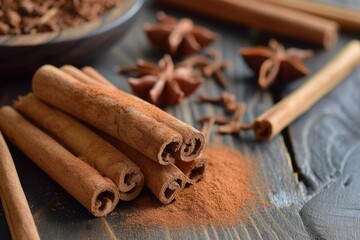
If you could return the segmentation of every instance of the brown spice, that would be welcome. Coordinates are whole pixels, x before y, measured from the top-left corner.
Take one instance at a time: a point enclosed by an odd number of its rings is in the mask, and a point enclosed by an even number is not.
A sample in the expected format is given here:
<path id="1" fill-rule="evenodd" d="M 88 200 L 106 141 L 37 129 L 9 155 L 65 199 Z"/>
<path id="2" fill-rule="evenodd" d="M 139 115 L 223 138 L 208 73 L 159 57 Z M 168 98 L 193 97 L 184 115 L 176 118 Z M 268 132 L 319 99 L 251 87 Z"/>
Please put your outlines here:
<path id="1" fill-rule="evenodd" d="M 197 102 L 200 103 L 212 103 L 214 104 L 219 103 L 223 103 L 227 111 L 228 112 L 233 113 L 236 111 L 237 107 L 236 97 L 234 94 L 227 92 L 223 92 L 221 96 L 219 97 L 212 97 L 205 95 L 199 95 L 197 99 Z"/>
<path id="2" fill-rule="evenodd" d="M 193 54 L 197 52 L 214 41 L 218 37 L 214 33 L 210 31 L 205 28 L 195 25 L 191 19 L 187 18 L 180 19 L 179 21 L 175 18 L 171 16 L 167 15 L 163 12 L 158 12 L 157 15 L 159 22 L 158 24 L 145 24 L 144 29 L 149 39 L 154 46 L 163 48 L 164 51 L 172 55 L 189 55 Z"/>
<path id="3" fill-rule="evenodd" d="M 290 48 L 285 50 L 283 45 L 278 42 L 274 39 L 271 39 L 269 43 L 269 47 L 260 46 L 241 49 L 240 52 L 245 61 L 258 75 L 258 84 L 262 89 L 266 89 L 273 84 L 277 82 L 288 82 L 307 75 L 309 71 L 304 64 L 303 61 L 313 55 L 313 50 L 305 50 L 294 48 Z"/>
<path id="4" fill-rule="evenodd" d="M 119 69 L 119 73 L 135 73 L 136 78 L 129 78 L 128 82 L 136 95 L 141 98 L 157 106 L 169 105 L 173 105 L 181 103 L 185 97 L 190 95 L 203 83 L 202 79 L 194 70 L 192 66 L 186 66 L 174 67 L 172 59 L 169 54 L 165 54 L 163 58 L 159 60 L 158 65 L 148 63 L 140 59 L 135 67 L 123 67 Z"/>
<path id="5" fill-rule="evenodd" d="M 225 78 L 224 70 L 232 64 L 228 61 L 222 61 L 222 57 L 220 52 L 214 49 L 209 49 L 205 52 L 207 52 L 207 57 L 202 56 L 197 54 L 192 56 L 188 57 L 175 66 L 182 67 L 191 67 L 195 69 L 198 68 L 204 77 L 214 79 L 222 88 L 227 88 L 229 84 L 226 77 Z"/>
<path id="6" fill-rule="evenodd" d="M 155 197 L 149 194 L 144 194 L 132 204 L 128 206 L 126 212 L 120 213 L 126 217 L 125 224 L 130 225 L 153 225 L 167 227 L 185 227 L 208 224 L 227 226 L 236 224 L 236 222 L 245 220 L 247 215 L 247 211 L 253 207 L 258 207 L 264 203 L 256 195 L 254 186 L 257 185 L 256 172 L 251 159 L 244 156 L 235 149 L 219 145 L 211 145 L 203 150 L 203 154 L 208 160 L 207 168 L 203 180 L 181 192 L 175 202 L 169 205 L 165 206 L 159 203 Z"/>
<path id="7" fill-rule="evenodd" d="M 222 60 L 222 57 L 220 52 L 213 49 L 209 49 L 207 52 L 208 56 L 214 60 L 202 69 L 203 71 L 204 76 L 208 77 L 212 77 L 218 84 L 224 88 L 228 88 L 228 82 L 224 74 L 224 70 L 231 64 Z"/>
<path id="8" fill-rule="evenodd" d="M 28 0 L 12 1 L 0 0 L 0 34 L 34 34 L 39 32 L 58 31 L 67 28 L 80 25 L 89 21 L 96 19 L 106 11 L 120 4 L 125 0 L 103 0 L 99 1 L 85 0 L 44 0 Z"/>

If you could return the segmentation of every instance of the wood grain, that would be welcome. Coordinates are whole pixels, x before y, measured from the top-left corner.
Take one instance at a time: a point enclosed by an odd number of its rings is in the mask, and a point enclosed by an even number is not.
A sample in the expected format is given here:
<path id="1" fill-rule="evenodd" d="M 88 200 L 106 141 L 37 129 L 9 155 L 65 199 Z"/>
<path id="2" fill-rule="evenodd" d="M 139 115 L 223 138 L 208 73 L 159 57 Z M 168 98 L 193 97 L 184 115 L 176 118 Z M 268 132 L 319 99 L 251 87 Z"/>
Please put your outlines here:
<path id="1" fill-rule="evenodd" d="M 360 136 L 360 126 L 358 122 L 360 115 L 360 109 L 358 105 L 360 98 L 358 91 L 360 87 L 360 67 L 357 67 L 347 79 L 325 98 L 313 107 L 310 111 L 289 127 L 289 132 L 294 151 L 295 159 L 301 178 L 307 186 L 307 198 L 310 198 L 301 211 L 301 215 L 311 234 L 322 239 L 356 239 L 360 236 L 359 191 L 360 186 L 358 178 L 360 172 L 359 165 L 360 148 L 359 144 Z M 348 39 L 344 38 L 334 51 L 326 55 L 333 55 Z"/>

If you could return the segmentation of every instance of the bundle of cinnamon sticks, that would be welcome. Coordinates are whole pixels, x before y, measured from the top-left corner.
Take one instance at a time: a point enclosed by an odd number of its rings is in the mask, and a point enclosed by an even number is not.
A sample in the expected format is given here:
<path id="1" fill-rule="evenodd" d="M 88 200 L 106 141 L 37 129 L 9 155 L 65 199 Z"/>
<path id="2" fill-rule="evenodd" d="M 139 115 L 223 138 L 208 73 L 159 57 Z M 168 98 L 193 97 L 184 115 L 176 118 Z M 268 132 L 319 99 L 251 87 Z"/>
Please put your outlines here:
<path id="1" fill-rule="evenodd" d="M 163 204 L 167 204 L 173 201 L 186 184 L 193 184 L 202 178 L 204 172 L 205 160 L 200 154 L 205 142 L 204 134 L 158 108 L 136 97 L 118 89 L 91 67 L 86 67 L 81 70 L 69 65 L 58 68 L 46 64 L 38 70 L 33 77 L 32 86 L 33 92 L 19 98 L 13 105 L 0 108 L 0 128 L 4 135 L 29 157 L 37 165 L 65 189 L 95 216 L 104 216 L 115 208 L 119 200 L 130 201 L 138 196 L 145 183 Z"/>

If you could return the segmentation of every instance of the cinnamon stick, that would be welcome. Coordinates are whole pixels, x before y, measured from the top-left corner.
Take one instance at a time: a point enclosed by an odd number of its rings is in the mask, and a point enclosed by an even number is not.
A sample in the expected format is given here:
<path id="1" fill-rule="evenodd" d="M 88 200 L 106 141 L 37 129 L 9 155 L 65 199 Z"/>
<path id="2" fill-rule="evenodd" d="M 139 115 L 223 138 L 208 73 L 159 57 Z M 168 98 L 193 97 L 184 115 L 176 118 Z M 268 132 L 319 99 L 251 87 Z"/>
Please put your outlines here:
<path id="1" fill-rule="evenodd" d="M 205 169 L 206 161 L 202 154 L 196 158 L 196 159 L 190 162 L 187 162 L 176 160 L 175 165 L 186 177 L 186 183 L 189 184 L 194 184 L 202 179 L 204 175 Z"/>
<path id="2" fill-rule="evenodd" d="M 0 195 L 2 204 L 5 214 L 12 239 L 16 240 L 27 239 L 33 240 L 40 239 L 39 235 L 26 198 L 21 185 L 14 163 L 9 150 L 3 137 L 0 131 Z"/>
<path id="3" fill-rule="evenodd" d="M 259 1 L 247 0 L 195 0 L 191 1 L 173 0 L 159 0 L 161 3 L 196 12 L 204 15 L 222 20 L 231 23 L 254 27 L 267 32 L 299 40 L 301 40 L 328 48 L 330 48 L 337 40 L 338 32 L 338 25 L 336 22 L 299 11 Z"/>
<path id="4" fill-rule="evenodd" d="M 131 146 L 153 160 L 162 164 L 167 164 L 174 163 L 176 158 L 186 161 L 191 161 L 198 156 L 204 144 L 204 137 L 202 133 L 158 108 L 134 96 L 117 89 L 105 88 L 100 88 L 93 84 L 85 84 L 80 82 L 59 69 L 49 65 L 45 65 L 36 72 L 33 78 L 33 91 L 36 96 L 42 100 L 90 124 L 95 126 L 110 135 L 115 137 Z"/>
<path id="5" fill-rule="evenodd" d="M 342 29 L 345 29 L 350 31 L 359 32 L 360 30 L 360 15 L 359 11 L 352 10 L 352 9 L 334 5 L 330 4 L 322 3 L 314 1 L 304 0 L 261 0 L 269 3 L 288 8 L 297 10 L 311 14 L 331 20 L 332 20 L 338 23 Z"/>
<path id="6" fill-rule="evenodd" d="M 176 159 L 174 164 L 186 177 L 186 183 L 193 184 L 197 182 L 202 179 L 205 169 L 205 159 L 199 155 L 195 160 L 188 162 L 183 161 Z M 105 78 L 100 75 L 95 69 L 91 68 L 91 76 L 100 83 L 104 80 L 108 82 Z M 175 172 L 175 176 L 180 176 L 179 172 L 171 167 L 170 172 Z M 207 122 L 211 125 L 207 126 L 210 130 L 214 122 L 214 118 Z M 149 163 L 145 163 L 144 172 L 150 168 Z M 149 178 L 154 179 L 154 174 L 149 173 Z M 108 83 L 104 82 L 101 86 L 106 87 Z M 159 190 L 154 190 L 155 195 L 158 195 Z M 203 131 L 205 138 L 207 138 L 207 134 Z M 181 181 L 184 182 L 183 177 L 180 177 Z M 164 202 L 169 203 L 169 199 Z M 130 153 L 130 155 L 134 155 L 134 153 Z M 165 189 L 163 186 L 161 189 Z M 163 193 L 162 196 L 166 196 Z M 157 172 L 162 172 L 160 171 L 154 171 Z M 154 163 L 150 163 L 151 165 Z M 84 71 L 84 69 L 81 70 Z M 143 156 L 144 159 L 146 160 Z"/>
<path id="7" fill-rule="evenodd" d="M 164 204 L 169 204 L 176 198 L 179 193 L 184 187 L 186 183 L 186 176 L 176 167 L 172 164 L 165 165 L 161 165 L 153 161 L 138 151 L 119 140 L 109 136 L 106 137 L 106 139 L 115 147 L 122 152 L 136 163 L 141 169 L 144 175 L 145 179 L 145 183 L 148 187 L 159 200 Z"/>
<path id="8" fill-rule="evenodd" d="M 95 84 L 100 85 L 100 83 L 92 78 L 88 76 L 81 71 L 75 67 L 70 65 L 65 65 L 61 67 L 60 68 L 60 69 L 74 78 L 86 84 Z"/>
<path id="9" fill-rule="evenodd" d="M 181 160 L 191 162 L 193 157 L 191 155 L 191 151 L 195 151 L 196 149 L 196 144 L 202 144 L 201 149 L 205 142 L 206 142 L 204 136 L 201 136 L 201 133 L 195 129 L 194 128 L 186 129 L 189 126 L 184 125 L 181 121 L 173 117 L 169 118 L 171 119 L 168 119 L 169 122 L 164 121 L 165 123 L 169 125 L 169 127 L 182 129 L 181 130 L 181 131 L 190 132 L 191 130 L 195 131 L 195 135 L 192 137 L 193 138 L 197 139 L 198 137 L 201 142 L 201 143 L 196 140 L 191 140 L 191 137 L 189 134 L 183 134 L 183 136 L 185 140 L 185 145 L 182 146 L 179 153 L 177 155 Z M 104 77 L 95 69 L 89 66 L 87 66 L 82 68 L 82 71 L 87 75 L 103 85 L 104 86 L 113 86 L 116 88 L 113 84 Z M 185 154 L 187 150 L 188 154 Z M 191 144 L 193 146 L 188 146 Z M 188 156 L 185 155 L 190 155 Z"/>
<path id="10" fill-rule="evenodd" d="M 74 78 L 88 84 L 97 84 L 106 85 L 107 87 L 116 88 L 110 81 L 108 81 L 103 77 L 93 68 L 88 66 L 84 67 L 80 70 L 77 68 L 71 65 L 65 65 L 59 68 Z"/>
<path id="11" fill-rule="evenodd" d="M 90 66 L 86 66 L 82 68 L 81 71 L 87 75 L 87 76 L 92 78 L 101 83 L 108 86 L 116 88 L 113 84 L 104 77 L 95 69 Z"/>
<path id="12" fill-rule="evenodd" d="M 256 119 L 253 127 L 256 137 L 261 140 L 268 140 L 280 132 L 294 120 L 308 110 L 308 109 L 345 79 L 348 74 L 360 63 L 360 42 L 356 40 L 352 40 L 334 58 L 312 77 L 301 87 L 275 105 Z"/>
<path id="13" fill-rule="evenodd" d="M 5 106 L 0 109 L 0 128 L 10 141 L 22 151 L 37 165 L 60 185 L 92 213 L 96 217 L 104 216 L 114 209 L 119 200 L 119 190 L 111 180 L 102 176 L 94 169 L 73 155 L 57 142 L 24 118 L 12 108 L 8 106 Z"/>
<path id="14" fill-rule="evenodd" d="M 120 199 L 126 201 L 134 200 L 140 193 L 144 184 L 144 178 L 138 166 L 137 166 L 124 155 L 99 136 L 77 120 L 66 114 L 50 106 L 39 100 L 32 94 L 29 94 L 20 98 L 14 105 L 15 109 L 38 125 L 52 134 L 64 144 L 66 148 L 75 154 L 79 158 L 95 168 L 105 176 L 108 177 L 116 184 L 120 191 Z"/>

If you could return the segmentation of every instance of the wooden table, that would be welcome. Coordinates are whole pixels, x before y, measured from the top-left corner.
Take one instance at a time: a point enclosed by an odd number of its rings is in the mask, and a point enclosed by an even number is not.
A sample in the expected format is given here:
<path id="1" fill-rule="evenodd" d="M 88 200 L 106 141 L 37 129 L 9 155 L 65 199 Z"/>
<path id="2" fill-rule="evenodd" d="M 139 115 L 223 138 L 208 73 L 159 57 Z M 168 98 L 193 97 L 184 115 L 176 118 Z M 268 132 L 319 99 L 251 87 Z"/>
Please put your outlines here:
<path id="1" fill-rule="evenodd" d="M 101 218 L 95 218 L 10 143 L 10 147 L 20 178 L 41 237 L 45 239 L 188 239 L 308 239 L 315 237 L 321 239 L 360 239 L 360 66 L 345 81 L 280 135 L 269 142 L 263 143 L 255 141 L 251 135 L 246 133 L 239 136 L 220 136 L 214 131 L 209 139 L 213 143 L 223 143 L 253 156 L 260 171 L 261 182 L 268 187 L 259 194 L 269 202 L 269 206 L 249 210 L 247 222 L 231 227 L 221 227 L 205 226 L 200 228 L 172 229 L 155 228 L 127 227 L 122 224 L 121 213 L 126 206 L 122 205 L 116 208 L 116 214 Z M 253 74 L 238 54 L 238 48 L 261 44 L 266 45 L 271 36 L 241 27 L 225 25 L 219 22 L 171 9 L 164 10 L 179 17 L 191 16 L 197 24 L 205 26 L 219 33 L 222 38 L 212 46 L 222 52 L 224 59 L 231 60 L 234 66 L 225 72 L 230 82 L 230 91 L 238 96 L 238 100 L 248 102 L 248 109 L 244 121 L 249 122 L 284 96 L 305 82 L 306 78 L 294 82 L 286 87 L 271 92 L 261 91 L 257 88 Z M 157 50 L 151 47 L 143 32 L 141 27 L 144 22 L 155 22 L 155 12 L 161 8 L 150 1 L 146 3 L 140 17 L 129 33 L 101 58 L 93 62 L 93 66 L 121 89 L 130 91 L 124 77 L 117 75 L 116 70 L 118 66 L 133 65 L 138 57 L 155 62 L 162 56 Z M 178 106 L 165 109 L 186 122 L 198 128 L 195 118 L 206 113 L 224 114 L 221 108 L 196 104 L 194 95 Z M 31 77 L 22 79 L 0 79 L 0 105 L 10 104 L 20 95 L 25 94 L 31 90 Z M 328 51 L 315 48 L 315 56 L 306 63 L 314 74 L 352 38 L 359 39 L 360 35 L 344 33 L 335 47 Z M 222 91 L 213 81 L 207 81 L 196 93 L 205 93 L 216 96 Z M 4 214 L 0 206 L 0 239 L 10 239 Z M 303 48 L 312 47 L 293 41 L 277 38 L 287 46 L 294 46 Z M 360 3 L 356 0 L 341 2 L 360 10 Z"/>

